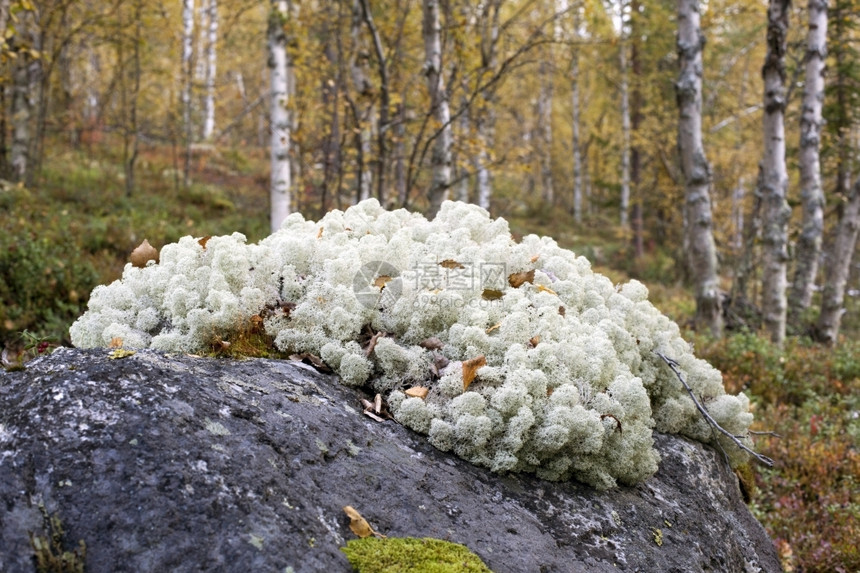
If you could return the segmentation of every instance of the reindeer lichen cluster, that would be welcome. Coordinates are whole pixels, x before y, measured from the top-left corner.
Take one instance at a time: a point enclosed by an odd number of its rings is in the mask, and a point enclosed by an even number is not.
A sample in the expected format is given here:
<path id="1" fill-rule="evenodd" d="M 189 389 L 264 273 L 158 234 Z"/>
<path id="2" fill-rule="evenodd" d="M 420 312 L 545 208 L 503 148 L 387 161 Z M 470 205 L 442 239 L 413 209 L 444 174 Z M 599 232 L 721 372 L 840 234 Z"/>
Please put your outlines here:
<path id="1" fill-rule="evenodd" d="M 515 242 L 504 219 L 491 219 L 487 212 L 473 205 L 447 201 L 433 222 L 404 210 L 386 211 L 373 199 L 345 210 L 331 212 L 317 223 L 292 214 L 281 229 L 257 244 L 248 245 L 241 233 L 200 241 L 188 236 L 161 249 L 160 262 L 139 268 L 127 264 L 122 279 L 93 291 L 87 312 L 71 327 L 72 342 L 79 347 L 105 346 L 118 337 L 126 346 L 196 353 L 224 334 L 260 320 L 280 351 L 318 355 L 350 386 L 368 385 L 385 396 L 396 420 L 427 436 L 433 445 L 498 472 L 531 472 L 554 481 L 572 477 L 601 489 L 643 481 L 657 470 L 658 456 L 653 447 L 652 430 L 681 434 L 705 442 L 721 441 L 734 462 L 744 459 L 745 453 L 713 432 L 673 373 L 656 353 L 672 357 L 715 420 L 731 434 L 744 436 L 752 419 L 745 395 L 726 395 L 719 371 L 695 357 L 674 323 L 647 301 L 647 289 L 636 280 L 616 288 L 609 279 L 592 271 L 588 260 L 558 246 L 552 239 L 531 235 Z M 464 363 L 483 355 L 486 361 L 468 387 L 464 383 Z M 417 385 L 430 388 L 426 397 L 412 397 L 405 391 Z"/>

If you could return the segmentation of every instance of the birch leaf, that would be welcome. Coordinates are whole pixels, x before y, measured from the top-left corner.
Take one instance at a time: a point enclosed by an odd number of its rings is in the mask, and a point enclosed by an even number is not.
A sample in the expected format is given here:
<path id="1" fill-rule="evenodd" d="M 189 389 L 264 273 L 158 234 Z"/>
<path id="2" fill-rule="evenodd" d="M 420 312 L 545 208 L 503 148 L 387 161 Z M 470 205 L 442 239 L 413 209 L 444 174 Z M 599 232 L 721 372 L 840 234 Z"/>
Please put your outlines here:
<path id="1" fill-rule="evenodd" d="M 151 246 L 147 239 L 144 239 L 142 243 L 136 248 L 132 252 L 130 256 L 130 261 L 134 267 L 144 268 L 150 260 L 155 261 L 157 264 L 159 260 L 159 255 L 158 250 Z"/>
<path id="2" fill-rule="evenodd" d="M 523 283 L 533 283 L 535 271 L 533 270 L 528 271 L 513 273 L 508 277 L 508 281 L 512 288 L 516 288 L 520 287 Z"/>
<path id="3" fill-rule="evenodd" d="M 549 288 L 542 285 L 537 285 L 537 290 L 540 292 L 546 292 L 552 295 L 556 295 L 557 297 L 557 293 L 553 290 Z"/>
<path id="4" fill-rule="evenodd" d="M 503 296 L 503 292 L 499 290 L 493 289 L 483 289 L 482 294 L 482 298 L 485 300 L 497 300 Z"/>
<path id="5" fill-rule="evenodd" d="M 351 506 L 344 506 L 343 509 L 346 514 L 350 519 L 350 523 L 349 527 L 354 534 L 361 538 L 365 538 L 371 535 L 376 535 L 380 537 L 386 537 L 374 531 L 367 521 L 360 515 L 360 513 Z"/>
<path id="6" fill-rule="evenodd" d="M 486 359 L 484 355 L 480 355 L 470 360 L 463 361 L 462 365 L 463 369 L 463 376 L 464 392 L 477 376 L 477 371 L 482 367 L 486 365 Z"/>
<path id="7" fill-rule="evenodd" d="M 405 390 L 405 395 L 412 397 L 417 397 L 423 399 L 426 397 L 429 392 L 428 388 L 420 386 L 416 386 Z"/>
<path id="8" fill-rule="evenodd" d="M 439 265 L 447 269 L 464 269 L 465 266 L 458 262 L 451 259 L 447 259 L 440 262 Z"/>

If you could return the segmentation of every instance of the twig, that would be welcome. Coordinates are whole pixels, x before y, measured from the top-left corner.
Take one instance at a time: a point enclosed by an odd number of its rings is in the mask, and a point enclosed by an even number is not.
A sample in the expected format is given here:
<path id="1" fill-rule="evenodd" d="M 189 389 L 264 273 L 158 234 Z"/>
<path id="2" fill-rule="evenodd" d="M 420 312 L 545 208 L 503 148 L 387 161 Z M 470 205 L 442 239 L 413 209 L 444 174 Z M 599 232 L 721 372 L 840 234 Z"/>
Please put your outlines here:
<path id="1" fill-rule="evenodd" d="M 747 452 L 764 465 L 771 467 L 774 465 L 774 461 L 770 458 L 754 451 L 746 446 L 735 436 L 720 426 L 711 416 L 706 409 L 697 399 L 678 368 L 678 363 L 659 352 L 655 352 L 669 367 L 676 375 L 687 391 L 697 408 L 711 426 L 732 440 L 738 447 Z"/>

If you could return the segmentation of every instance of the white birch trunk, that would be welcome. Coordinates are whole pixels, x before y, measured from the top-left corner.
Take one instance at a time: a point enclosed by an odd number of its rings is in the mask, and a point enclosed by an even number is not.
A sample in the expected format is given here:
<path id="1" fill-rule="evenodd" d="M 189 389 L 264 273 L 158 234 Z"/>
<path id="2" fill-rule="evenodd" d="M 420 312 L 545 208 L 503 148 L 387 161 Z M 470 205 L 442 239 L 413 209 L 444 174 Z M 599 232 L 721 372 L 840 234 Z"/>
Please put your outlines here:
<path id="1" fill-rule="evenodd" d="M 808 7 L 808 27 L 805 80 L 800 130 L 800 145 L 799 158 L 803 227 L 796 246 L 796 265 L 790 300 L 792 317 L 797 318 L 810 305 L 820 257 L 824 222 L 824 196 L 821 183 L 820 162 L 819 152 L 822 126 L 822 108 L 825 84 L 824 79 L 826 53 L 827 13 L 827 0 L 810 0 Z"/>
<path id="2" fill-rule="evenodd" d="M 552 107 L 553 89 L 552 66 L 550 62 L 552 55 L 551 51 L 547 50 L 540 65 L 540 86 L 537 107 L 537 133 L 536 139 L 538 143 L 541 187 L 544 199 L 548 204 L 553 205 L 555 198 L 551 168 L 552 146 Z"/>
<path id="3" fill-rule="evenodd" d="M 629 98 L 629 69 L 626 51 L 627 47 L 626 41 L 621 41 L 619 53 L 621 80 L 620 90 L 621 94 L 622 143 L 621 156 L 621 186 L 620 209 L 620 223 L 622 227 L 629 227 L 629 210 L 631 181 L 630 174 L 631 140 L 631 124 Z"/>
<path id="4" fill-rule="evenodd" d="M 442 53 L 440 11 L 439 0 L 423 0 L 423 33 L 425 48 L 425 61 L 424 68 L 431 100 L 431 108 L 434 115 L 437 133 L 431 154 L 431 184 L 428 193 L 429 204 L 427 216 L 431 218 L 435 216 L 443 202 L 448 198 L 451 176 L 451 168 L 452 158 L 451 153 L 452 143 L 451 122 L 448 98 L 442 75 Z"/>
<path id="5" fill-rule="evenodd" d="M 272 232 L 277 231 L 290 212 L 291 171 L 290 166 L 290 120 L 288 110 L 288 65 L 287 40 L 284 27 L 290 17 L 288 0 L 272 0 L 268 26 L 268 37 L 271 101 L 270 109 L 271 125 L 271 141 L 270 145 L 271 177 L 270 190 L 271 212 L 270 222 Z"/>
<path id="6" fill-rule="evenodd" d="M 580 101 L 579 62 L 578 51 L 575 51 L 572 58 L 571 67 L 571 76 L 572 88 L 571 92 L 572 116 L 572 135 L 573 183 L 573 205 L 574 219 L 577 224 L 582 224 L 583 188 L 583 172 L 580 133 L 581 124 Z"/>
<path id="7" fill-rule="evenodd" d="M 761 191 L 763 212 L 762 241 L 763 250 L 762 291 L 762 303 L 763 325 L 775 344 L 781 345 L 785 339 L 787 302 L 786 295 L 787 281 L 786 270 L 788 258 L 787 224 L 791 213 L 786 200 L 788 182 L 785 153 L 786 149 L 784 127 L 785 95 L 785 67 L 786 41 L 790 0 L 768 0 L 767 55 L 763 68 L 764 90 L 764 157 L 762 163 Z"/>
<path id="8" fill-rule="evenodd" d="M 703 71 L 702 52 L 705 40 L 700 27 L 699 0 L 678 0 L 678 28 L 677 47 L 680 69 L 676 90 L 679 112 L 679 126 L 678 143 L 685 182 L 685 229 L 689 272 L 695 286 L 696 310 L 695 320 L 697 327 L 706 328 L 716 337 L 721 337 L 723 327 L 715 242 L 712 229 L 713 225 L 710 199 L 711 171 L 705 155 L 702 139 L 702 75 Z"/>
<path id="9" fill-rule="evenodd" d="M 372 174 L 370 162 L 371 146 L 373 138 L 372 127 L 375 123 L 375 112 L 372 100 L 374 93 L 374 87 L 369 77 L 368 68 L 369 53 L 363 41 L 361 33 L 363 20 L 362 15 L 362 5 L 360 0 L 353 0 L 352 7 L 351 33 L 352 49 L 350 68 L 353 85 L 357 95 L 356 104 L 359 109 L 357 115 L 359 133 L 358 144 L 359 174 L 357 199 L 361 201 L 370 198 L 372 186 Z M 369 102 L 365 111 L 358 103 Z"/>
<path id="10" fill-rule="evenodd" d="M 10 160 L 13 178 L 17 181 L 26 181 L 29 165 L 31 135 L 30 124 L 34 103 L 32 97 L 35 92 L 35 87 L 31 81 L 29 56 L 22 54 L 14 61 L 13 82 L 12 90 L 13 94 L 11 111 L 12 137 Z"/>
<path id="11" fill-rule="evenodd" d="M 816 338 L 820 341 L 833 345 L 837 340 L 842 316 L 845 312 L 844 303 L 845 288 L 850 274 L 851 263 L 855 254 L 860 222 L 860 178 L 858 178 L 849 195 L 837 228 L 833 244 L 826 260 L 824 272 L 824 287 L 820 314 L 815 329 Z"/>
<path id="12" fill-rule="evenodd" d="M 210 139 L 214 131 L 215 125 L 215 86 L 217 57 L 216 48 L 217 42 L 218 20 L 217 0 L 208 0 L 207 13 L 208 27 L 207 32 L 206 55 L 205 83 L 204 122 L 202 135 L 204 140 Z"/>
<path id="13" fill-rule="evenodd" d="M 486 87 L 482 94 L 482 104 L 475 114 L 477 118 L 476 123 L 476 129 L 479 148 L 476 160 L 476 184 L 477 204 L 486 210 L 490 210 L 493 192 L 492 187 L 492 175 L 490 167 L 493 157 L 493 149 L 495 141 L 496 109 L 495 105 L 496 95 L 493 87 Z M 501 0 L 496 0 L 485 5 L 481 24 L 482 74 L 490 74 L 495 73 L 497 66 L 497 57 L 499 34 L 499 23 Z"/>
<path id="14" fill-rule="evenodd" d="M 183 125 L 182 125 L 185 141 L 185 157 L 183 173 L 183 183 L 186 188 L 190 183 L 191 146 L 192 140 L 192 91 L 193 69 L 193 43 L 194 21 L 194 0 L 183 0 L 182 19 L 183 24 L 182 45 L 182 83 L 181 98 Z"/>

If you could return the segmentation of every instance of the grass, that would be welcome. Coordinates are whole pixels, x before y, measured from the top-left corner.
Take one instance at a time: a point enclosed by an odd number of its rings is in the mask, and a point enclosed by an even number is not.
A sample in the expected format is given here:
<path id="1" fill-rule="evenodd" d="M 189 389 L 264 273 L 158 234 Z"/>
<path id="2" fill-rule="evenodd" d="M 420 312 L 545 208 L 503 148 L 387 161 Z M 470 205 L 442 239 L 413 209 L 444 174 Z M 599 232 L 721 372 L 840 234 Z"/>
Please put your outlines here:
<path id="1" fill-rule="evenodd" d="M 191 188 L 176 186 L 177 173 L 169 150 L 143 149 L 137 176 L 140 188 L 126 198 L 120 159 L 107 147 L 90 150 L 48 149 L 49 160 L 38 183 L 31 190 L 15 185 L 0 185 L 0 345 L 22 351 L 33 340 L 68 344 L 68 325 L 84 311 L 91 288 L 118 279 L 132 249 L 146 237 L 156 249 L 185 235 L 201 236 L 243 232 L 251 243 L 268 235 L 267 163 L 263 150 L 234 149 L 198 158 Z M 750 395 L 756 415 L 755 429 L 778 432 L 783 437 L 760 436 L 756 448 L 777 461 L 774 469 L 755 468 L 753 478 L 757 487 L 750 507 L 776 542 L 786 571 L 819 572 L 860 571 L 860 553 L 856 547 L 860 530 L 860 342 L 851 342 L 860 330 L 858 302 L 849 300 L 841 344 L 835 350 L 818 346 L 802 338 L 791 337 L 782 351 L 754 333 L 736 333 L 718 341 L 690 335 L 698 353 L 723 371 L 727 390 Z M 578 226 L 566 212 L 501 198 L 497 215 L 508 217 L 514 236 L 533 233 L 553 236 L 560 245 L 592 259 L 595 269 L 619 283 L 635 277 L 648 284 L 652 301 L 685 329 L 695 309 L 691 294 L 683 287 L 669 251 L 652 245 L 641 258 L 633 257 L 629 238 L 607 217 L 592 216 Z M 251 326 L 213 339 L 213 355 L 270 355 L 270 341 Z"/>

